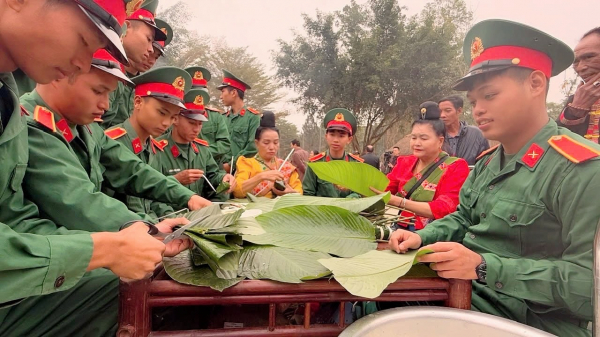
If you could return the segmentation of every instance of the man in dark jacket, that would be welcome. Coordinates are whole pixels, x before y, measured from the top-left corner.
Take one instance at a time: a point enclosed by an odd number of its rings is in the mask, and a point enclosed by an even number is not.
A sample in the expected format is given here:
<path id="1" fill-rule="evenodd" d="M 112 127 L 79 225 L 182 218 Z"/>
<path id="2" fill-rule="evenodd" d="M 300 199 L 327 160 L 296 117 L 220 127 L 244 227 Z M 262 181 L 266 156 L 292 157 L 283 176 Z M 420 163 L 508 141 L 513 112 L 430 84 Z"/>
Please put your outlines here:
<path id="1" fill-rule="evenodd" d="M 373 153 L 374 149 L 373 145 L 367 145 L 366 149 L 366 153 L 361 157 L 364 159 L 364 163 L 368 164 L 374 167 L 379 170 L 380 168 L 380 160 L 378 156 Z"/>
<path id="2" fill-rule="evenodd" d="M 459 117 L 462 113 L 463 109 L 463 99 L 459 96 L 454 95 L 443 98 L 438 102 L 441 113 L 440 118 L 444 123 L 446 128 L 446 133 L 444 141 L 444 149 L 449 155 L 465 159 L 469 165 L 474 165 L 479 154 L 488 149 L 489 145 L 488 141 L 484 138 L 482 132 L 476 127 L 467 125 L 465 121 L 460 121 Z"/>

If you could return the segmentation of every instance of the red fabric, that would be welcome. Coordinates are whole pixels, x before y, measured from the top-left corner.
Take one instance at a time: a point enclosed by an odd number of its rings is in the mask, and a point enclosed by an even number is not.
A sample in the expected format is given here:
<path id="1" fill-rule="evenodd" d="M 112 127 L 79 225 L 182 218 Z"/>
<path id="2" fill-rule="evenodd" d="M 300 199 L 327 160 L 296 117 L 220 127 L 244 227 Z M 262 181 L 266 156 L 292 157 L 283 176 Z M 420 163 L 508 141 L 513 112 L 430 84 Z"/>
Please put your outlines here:
<path id="1" fill-rule="evenodd" d="M 206 87 L 207 85 L 207 80 L 205 79 L 197 79 L 193 78 L 192 81 L 193 85 L 196 86 L 202 86 Z"/>
<path id="2" fill-rule="evenodd" d="M 149 96 L 148 92 L 154 93 L 167 94 L 177 97 L 180 99 L 184 99 L 184 91 L 179 89 L 175 87 L 171 84 L 163 83 L 145 83 L 136 86 L 135 91 L 135 95 L 140 96 Z"/>
<path id="3" fill-rule="evenodd" d="M 222 83 L 232 87 L 233 87 L 242 91 L 243 92 L 245 92 L 247 88 L 246 87 L 244 84 L 234 79 L 230 78 L 224 78 Z"/>
<path id="4" fill-rule="evenodd" d="M 136 11 L 126 19 L 131 20 L 135 20 L 146 19 L 151 21 L 154 22 L 154 14 L 151 12 L 145 9 L 140 9 Z M 139 17 L 142 16 L 142 18 Z"/>
<path id="5" fill-rule="evenodd" d="M 486 48 L 481 54 L 481 55 L 472 60 L 471 67 L 472 67 L 482 62 L 490 60 L 513 59 L 519 59 L 518 66 L 542 71 L 549 78 L 551 77 L 552 69 L 552 60 L 548 55 L 540 51 L 528 48 L 515 46 L 496 46 L 494 47 Z"/>
<path id="6" fill-rule="evenodd" d="M 101 7 L 107 12 L 114 16 L 122 27 L 124 23 L 126 15 L 126 11 L 125 4 L 123 0 L 92 0 Z"/>
<path id="7" fill-rule="evenodd" d="M 446 171 L 441 177 L 436 189 L 433 200 L 429 204 L 435 220 L 439 219 L 455 211 L 459 203 L 459 191 L 470 172 L 467 163 L 464 159 L 460 159 L 446 167 Z M 418 160 L 416 156 L 411 155 L 409 156 L 400 156 L 395 167 L 387 176 L 390 182 L 386 190 L 395 195 L 413 176 L 413 170 Z M 425 223 L 425 219 L 416 215 L 415 228 L 420 229 L 424 228 Z"/>

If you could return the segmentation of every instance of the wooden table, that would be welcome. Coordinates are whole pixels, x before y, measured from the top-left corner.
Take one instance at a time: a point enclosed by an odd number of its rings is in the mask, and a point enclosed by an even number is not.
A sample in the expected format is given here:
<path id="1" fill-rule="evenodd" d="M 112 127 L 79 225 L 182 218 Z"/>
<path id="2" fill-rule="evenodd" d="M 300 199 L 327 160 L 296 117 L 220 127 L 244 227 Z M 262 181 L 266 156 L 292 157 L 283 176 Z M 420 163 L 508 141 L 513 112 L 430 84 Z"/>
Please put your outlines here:
<path id="1" fill-rule="evenodd" d="M 262 280 L 246 280 L 221 292 L 205 287 L 199 287 L 180 284 L 170 279 L 163 270 L 159 268 L 153 278 L 131 283 L 120 282 L 120 301 L 118 337 L 163 336 L 202 336 L 207 337 L 244 336 L 336 336 L 346 328 L 344 303 L 350 301 L 361 301 L 368 300 L 349 293 L 333 279 L 325 279 L 310 281 L 300 284 L 291 284 Z M 269 326 L 228 329 L 192 330 L 174 331 L 151 331 L 151 312 L 153 307 L 165 307 L 207 305 L 226 305 L 229 304 L 269 304 Z M 381 296 L 371 301 L 443 301 L 445 306 L 469 310 L 471 299 L 471 281 L 457 280 L 448 280 L 436 277 L 413 277 L 408 275 L 388 286 Z M 304 325 L 276 326 L 275 321 L 277 303 L 305 303 Z M 340 307 L 338 324 L 310 324 L 310 302 L 339 302 Z"/>

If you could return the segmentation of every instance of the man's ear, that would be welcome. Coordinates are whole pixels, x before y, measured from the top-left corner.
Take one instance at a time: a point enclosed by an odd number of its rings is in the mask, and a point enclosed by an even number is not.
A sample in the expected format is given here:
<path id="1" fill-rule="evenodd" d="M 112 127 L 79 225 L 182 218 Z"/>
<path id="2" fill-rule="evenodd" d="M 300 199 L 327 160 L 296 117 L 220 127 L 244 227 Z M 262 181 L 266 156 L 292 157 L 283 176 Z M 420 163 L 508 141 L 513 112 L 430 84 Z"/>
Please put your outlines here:
<path id="1" fill-rule="evenodd" d="M 24 7 L 28 5 L 31 1 L 32 0 L 4 0 L 6 3 L 8 7 L 17 12 L 18 12 L 22 11 Z"/>
<path id="2" fill-rule="evenodd" d="M 462 106 L 461 108 L 458 108 L 457 110 L 457 114 L 462 114 L 463 110 Z"/>
<path id="3" fill-rule="evenodd" d="M 143 100 L 141 96 L 136 95 L 134 98 L 134 109 L 140 109 L 143 103 Z"/>
<path id="4" fill-rule="evenodd" d="M 547 91 L 548 81 L 545 75 L 542 71 L 536 70 L 531 73 L 528 79 L 528 84 L 530 88 L 532 96 L 537 96 L 541 95 L 545 97 Z"/>

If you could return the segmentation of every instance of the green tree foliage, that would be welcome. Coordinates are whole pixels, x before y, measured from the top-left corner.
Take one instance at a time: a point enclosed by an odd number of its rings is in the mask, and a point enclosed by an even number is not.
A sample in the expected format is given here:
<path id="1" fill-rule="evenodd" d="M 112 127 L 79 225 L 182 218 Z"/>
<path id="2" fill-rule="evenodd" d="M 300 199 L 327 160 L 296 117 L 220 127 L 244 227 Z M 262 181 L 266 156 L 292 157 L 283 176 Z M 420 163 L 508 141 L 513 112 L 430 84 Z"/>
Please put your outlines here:
<path id="1" fill-rule="evenodd" d="M 344 107 L 353 111 L 364 130 L 355 139 L 353 149 L 360 149 L 367 144 L 376 144 L 388 130 L 405 128 L 405 124 L 410 124 L 418 105 L 424 101 L 438 99 L 451 92 L 451 84 L 464 73 L 465 67 L 462 57 L 462 40 L 472 18 L 463 0 L 437 0 L 427 5 L 420 14 L 408 18 L 404 13 L 406 9 L 399 6 L 396 0 L 370 0 L 366 5 L 360 5 L 353 1 L 340 11 L 332 13 L 318 12 L 314 18 L 304 14 L 304 33 L 295 33 L 291 41 L 279 41 L 280 50 L 275 56 L 278 77 L 282 83 L 300 93 L 300 97 L 295 100 L 307 117 L 319 119 L 331 108 Z"/>
<path id="2" fill-rule="evenodd" d="M 185 28 L 190 20 L 199 19 L 189 7 L 184 2 L 180 1 L 159 13 L 158 17 L 169 23 L 174 31 L 174 39 L 167 48 L 165 56 L 159 59 L 159 65 L 168 65 L 183 68 L 191 66 L 202 66 L 207 68 L 211 71 L 212 79 L 209 84 L 212 105 L 219 105 L 219 97 L 220 93 L 215 87 L 221 84 L 222 74 L 221 69 L 228 70 L 249 84 L 253 89 L 246 91 L 245 100 L 247 105 L 259 110 L 263 110 L 284 96 L 276 91 L 279 86 L 274 78 L 266 73 L 266 67 L 261 63 L 244 47 L 231 47 L 223 40 L 200 35 L 195 31 Z"/>

